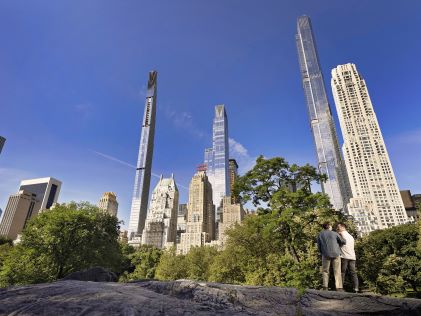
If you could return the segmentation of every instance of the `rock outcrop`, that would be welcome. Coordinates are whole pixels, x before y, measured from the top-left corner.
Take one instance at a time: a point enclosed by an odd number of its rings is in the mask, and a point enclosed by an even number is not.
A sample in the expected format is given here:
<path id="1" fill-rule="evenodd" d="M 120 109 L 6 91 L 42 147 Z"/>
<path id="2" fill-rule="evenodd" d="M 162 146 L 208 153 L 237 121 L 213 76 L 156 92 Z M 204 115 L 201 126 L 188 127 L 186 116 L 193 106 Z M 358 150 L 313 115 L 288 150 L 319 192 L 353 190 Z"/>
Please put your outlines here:
<path id="1" fill-rule="evenodd" d="M 89 269 L 81 271 L 74 272 L 66 276 L 61 280 L 74 280 L 83 281 L 104 282 L 117 282 L 118 278 L 115 273 L 112 272 L 101 267 L 94 267 Z"/>
<path id="2" fill-rule="evenodd" d="M 92 282 L 69 280 L 61 280 L 54 283 L 12 287 L 0 290 L 0 315 L 162 315 L 371 315 L 421 315 L 421 300 L 411 299 L 397 299 L 381 296 L 309 290 L 302 294 L 292 288 L 241 286 L 212 283 L 204 283 L 185 280 L 167 282 L 153 281 L 142 281 L 130 283 Z"/>

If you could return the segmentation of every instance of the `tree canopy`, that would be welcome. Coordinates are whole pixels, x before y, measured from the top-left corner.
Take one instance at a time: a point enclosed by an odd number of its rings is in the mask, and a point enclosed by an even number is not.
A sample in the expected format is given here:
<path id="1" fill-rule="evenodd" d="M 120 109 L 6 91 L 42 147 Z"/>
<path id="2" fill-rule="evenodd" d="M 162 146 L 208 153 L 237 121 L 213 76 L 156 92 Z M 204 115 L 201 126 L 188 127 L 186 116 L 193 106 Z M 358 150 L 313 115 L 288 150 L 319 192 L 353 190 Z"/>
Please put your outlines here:
<path id="1" fill-rule="evenodd" d="M 419 235 L 418 224 L 406 224 L 386 229 L 375 231 L 364 237 L 359 242 L 356 247 L 358 260 L 359 273 L 362 280 L 372 289 L 380 294 L 407 293 L 409 289 L 414 292 L 416 296 L 421 297 L 421 253 L 417 246 Z"/>
<path id="2" fill-rule="evenodd" d="M 0 284 L 4 285 L 46 282 L 59 279 L 72 272 L 95 266 L 101 266 L 116 271 L 120 270 L 121 262 L 121 251 L 118 242 L 119 222 L 117 218 L 102 211 L 86 202 L 78 203 L 73 202 L 66 205 L 58 205 L 52 210 L 47 210 L 41 213 L 33 219 L 29 221 L 22 233 L 21 242 L 10 250 L 3 260 L 0 272 Z"/>

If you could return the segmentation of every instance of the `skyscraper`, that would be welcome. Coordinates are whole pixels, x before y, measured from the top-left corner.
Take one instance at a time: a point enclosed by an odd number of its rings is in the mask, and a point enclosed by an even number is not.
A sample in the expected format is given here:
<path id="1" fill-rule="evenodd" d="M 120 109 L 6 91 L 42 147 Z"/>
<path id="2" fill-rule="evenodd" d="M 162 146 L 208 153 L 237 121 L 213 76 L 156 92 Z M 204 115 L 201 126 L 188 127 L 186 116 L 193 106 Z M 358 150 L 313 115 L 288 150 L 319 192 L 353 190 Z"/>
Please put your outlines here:
<path id="1" fill-rule="evenodd" d="M 118 207 L 118 203 L 116 198 L 116 194 L 113 192 L 105 192 L 100 200 L 98 204 L 99 209 L 103 210 L 107 212 L 111 215 L 113 216 L 117 216 Z"/>
<path id="2" fill-rule="evenodd" d="M 147 216 L 144 229 L 142 235 L 142 244 L 152 245 L 160 249 L 173 247 L 176 240 L 179 193 L 173 176 L 170 178 L 163 178 L 161 176 L 160 180 L 153 191 Z"/>
<path id="3" fill-rule="evenodd" d="M 215 239 L 215 214 L 212 196 L 212 188 L 205 171 L 198 171 L 193 177 L 190 183 L 189 190 L 189 198 L 187 206 L 187 213 L 186 232 L 181 234 L 180 242 L 177 246 L 177 252 L 180 253 L 185 254 L 194 246 L 202 246 Z"/>
<path id="4" fill-rule="evenodd" d="M 0 136 L 0 153 L 1 153 L 6 140 L 4 137 Z"/>
<path id="5" fill-rule="evenodd" d="M 40 200 L 36 198 L 36 194 L 27 191 L 21 190 L 15 194 L 10 196 L 6 207 L 5 212 L 0 225 L 0 236 L 5 236 L 11 239 L 16 239 L 19 233 L 21 233 L 27 222 L 30 219 L 37 215 L 40 209 L 41 204 Z"/>
<path id="6" fill-rule="evenodd" d="M 393 170 L 367 88 L 365 81 L 358 72 L 355 65 L 350 64 L 340 65 L 332 70 L 331 85 L 344 141 L 343 150 L 346 166 L 350 180 L 353 197 L 348 205 L 349 214 L 355 218 L 359 231 L 364 234 L 379 228 L 385 228 L 408 222 L 408 219 Z"/>
<path id="7" fill-rule="evenodd" d="M 219 224 L 218 239 L 220 245 L 223 246 L 226 240 L 225 231 L 236 223 L 240 223 L 243 221 L 245 214 L 242 204 L 238 203 L 233 203 L 230 196 L 226 196 L 223 200 L 223 211 L 222 220 Z"/>
<path id="8" fill-rule="evenodd" d="M 156 113 L 157 79 L 157 72 L 154 71 L 149 72 L 149 76 L 144 113 L 141 131 L 141 137 L 140 141 L 134 188 L 129 225 L 129 237 L 130 239 L 141 234 L 144 228 L 147 212 L 152 164 L 154 144 L 155 125 Z"/>
<path id="9" fill-rule="evenodd" d="M 331 203 L 336 210 L 346 211 L 345 209 L 350 197 L 350 190 L 349 183 L 340 151 L 334 121 L 328 101 L 320 65 L 310 18 L 306 16 L 298 17 L 297 28 L 296 41 L 303 84 L 308 110 L 311 128 L 316 148 L 319 172 L 327 176 L 327 181 L 321 185 L 324 193 L 329 196 Z"/>
<path id="10" fill-rule="evenodd" d="M 238 165 L 235 159 L 229 159 L 229 165 L 230 183 L 231 201 L 232 204 L 234 204 L 238 202 L 236 198 L 232 194 L 238 173 Z"/>
<path id="11" fill-rule="evenodd" d="M 39 211 L 40 209 L 41 213 L 43 210 L 50 209 L 55 202 L 56 204 L 61 188 L 61 181 L 51 177 L 44 177 L 46 178 L 41 178 L 25 180 L 21 181 L 19 191 L 22 190 L 35 194 L 37 199 L 41 202 Z"/>
<path id="12" fill-rule="evenodd" d="M 224 105 L 217 105 L 215 108 L 215 116 L 213 122 L 213 145 L 212 149 L 208 148 L 205 151 L 205 163 L 207 166 L 207 174 L 212 186 L 213 194 L 213 203 L 216 208 L 220 207 L 223 197 L 230 194 L 229 162 L 228 128 L 228 120 Z"/>
<path id="13" fill-rule="evenodd" d="M 181 234 L 186 232 L 186 228 L 187 210 L 187 204 L 179 204 L 178 208 L 177 225 L 176 242 L 177 244 L 180 243 L 181 238 Z"/>

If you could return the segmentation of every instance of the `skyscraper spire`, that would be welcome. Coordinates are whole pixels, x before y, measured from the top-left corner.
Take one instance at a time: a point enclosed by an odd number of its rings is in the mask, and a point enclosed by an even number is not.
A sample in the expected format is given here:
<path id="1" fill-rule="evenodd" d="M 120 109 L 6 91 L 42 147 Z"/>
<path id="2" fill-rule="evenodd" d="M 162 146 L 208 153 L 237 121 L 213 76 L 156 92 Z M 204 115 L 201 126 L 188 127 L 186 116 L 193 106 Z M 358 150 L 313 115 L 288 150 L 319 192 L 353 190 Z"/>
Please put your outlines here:
<path id="1" fill-rule="evenodd" d="M 327 176 L 327 181 L 321 185 L 324 193 L 329 196 L 331 203 L 335 209 L 345 211 L 350 197 L 350 187 L 349 182 L 340 151 L 334 123 L 327 97 L 321 69 L 311 24 L 310 18 L 306 16 L 298 17 L 297 28 L 296 41 L 304 90 L 307 104 L 311 128 L 315 142 L 317 155 L 319 172 Z"/>
<path id="2" fill-rule="evenodd" d="M 229 159 L 228 130 L 228 120 L 224 105 L 215 105 L 215 116 L 213 122 L 213 147 L 205 149 L 205 155 L 204 162 L 207 167 L 207 174 L 213 190 L 213 202 L 216 208 L 219 207 L 224 196 L 230 195 Z"/>
<path id="3" fill-rule="evenodd" d="M 129 226 L 129 237 L 130 239 L 141 234 L 144 227 L 146 218 L 149 195 L 151 174 L 153 154 L 154 144 L 155 125 L 156 113 L 157 78 L 157 72 L 154 71 L 149 72 L 149 77 L 145 104 L 144 115 L 142 124 L 138 158 L 136 168 L 136 172 Z"/>

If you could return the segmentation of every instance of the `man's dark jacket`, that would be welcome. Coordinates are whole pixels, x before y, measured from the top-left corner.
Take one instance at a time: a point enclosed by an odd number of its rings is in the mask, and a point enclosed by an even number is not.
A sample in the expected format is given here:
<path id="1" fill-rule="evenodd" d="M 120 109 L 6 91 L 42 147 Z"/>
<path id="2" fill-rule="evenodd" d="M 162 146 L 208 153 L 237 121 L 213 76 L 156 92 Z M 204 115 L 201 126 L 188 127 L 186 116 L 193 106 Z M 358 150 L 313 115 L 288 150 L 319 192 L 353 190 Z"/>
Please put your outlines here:
<path id="1" fill-rule="evenodd" d="M 343 238 L 337 233 L 333 231 L 329 230 L 323 230 L 319 235 L 317 239 L 317 245 L 319 250 L 322 255 L 322 256 L 332 258 L 339 257 L 341 253 L 340 248 L 340 246 L 344 245 L 347 241 Z"/>

